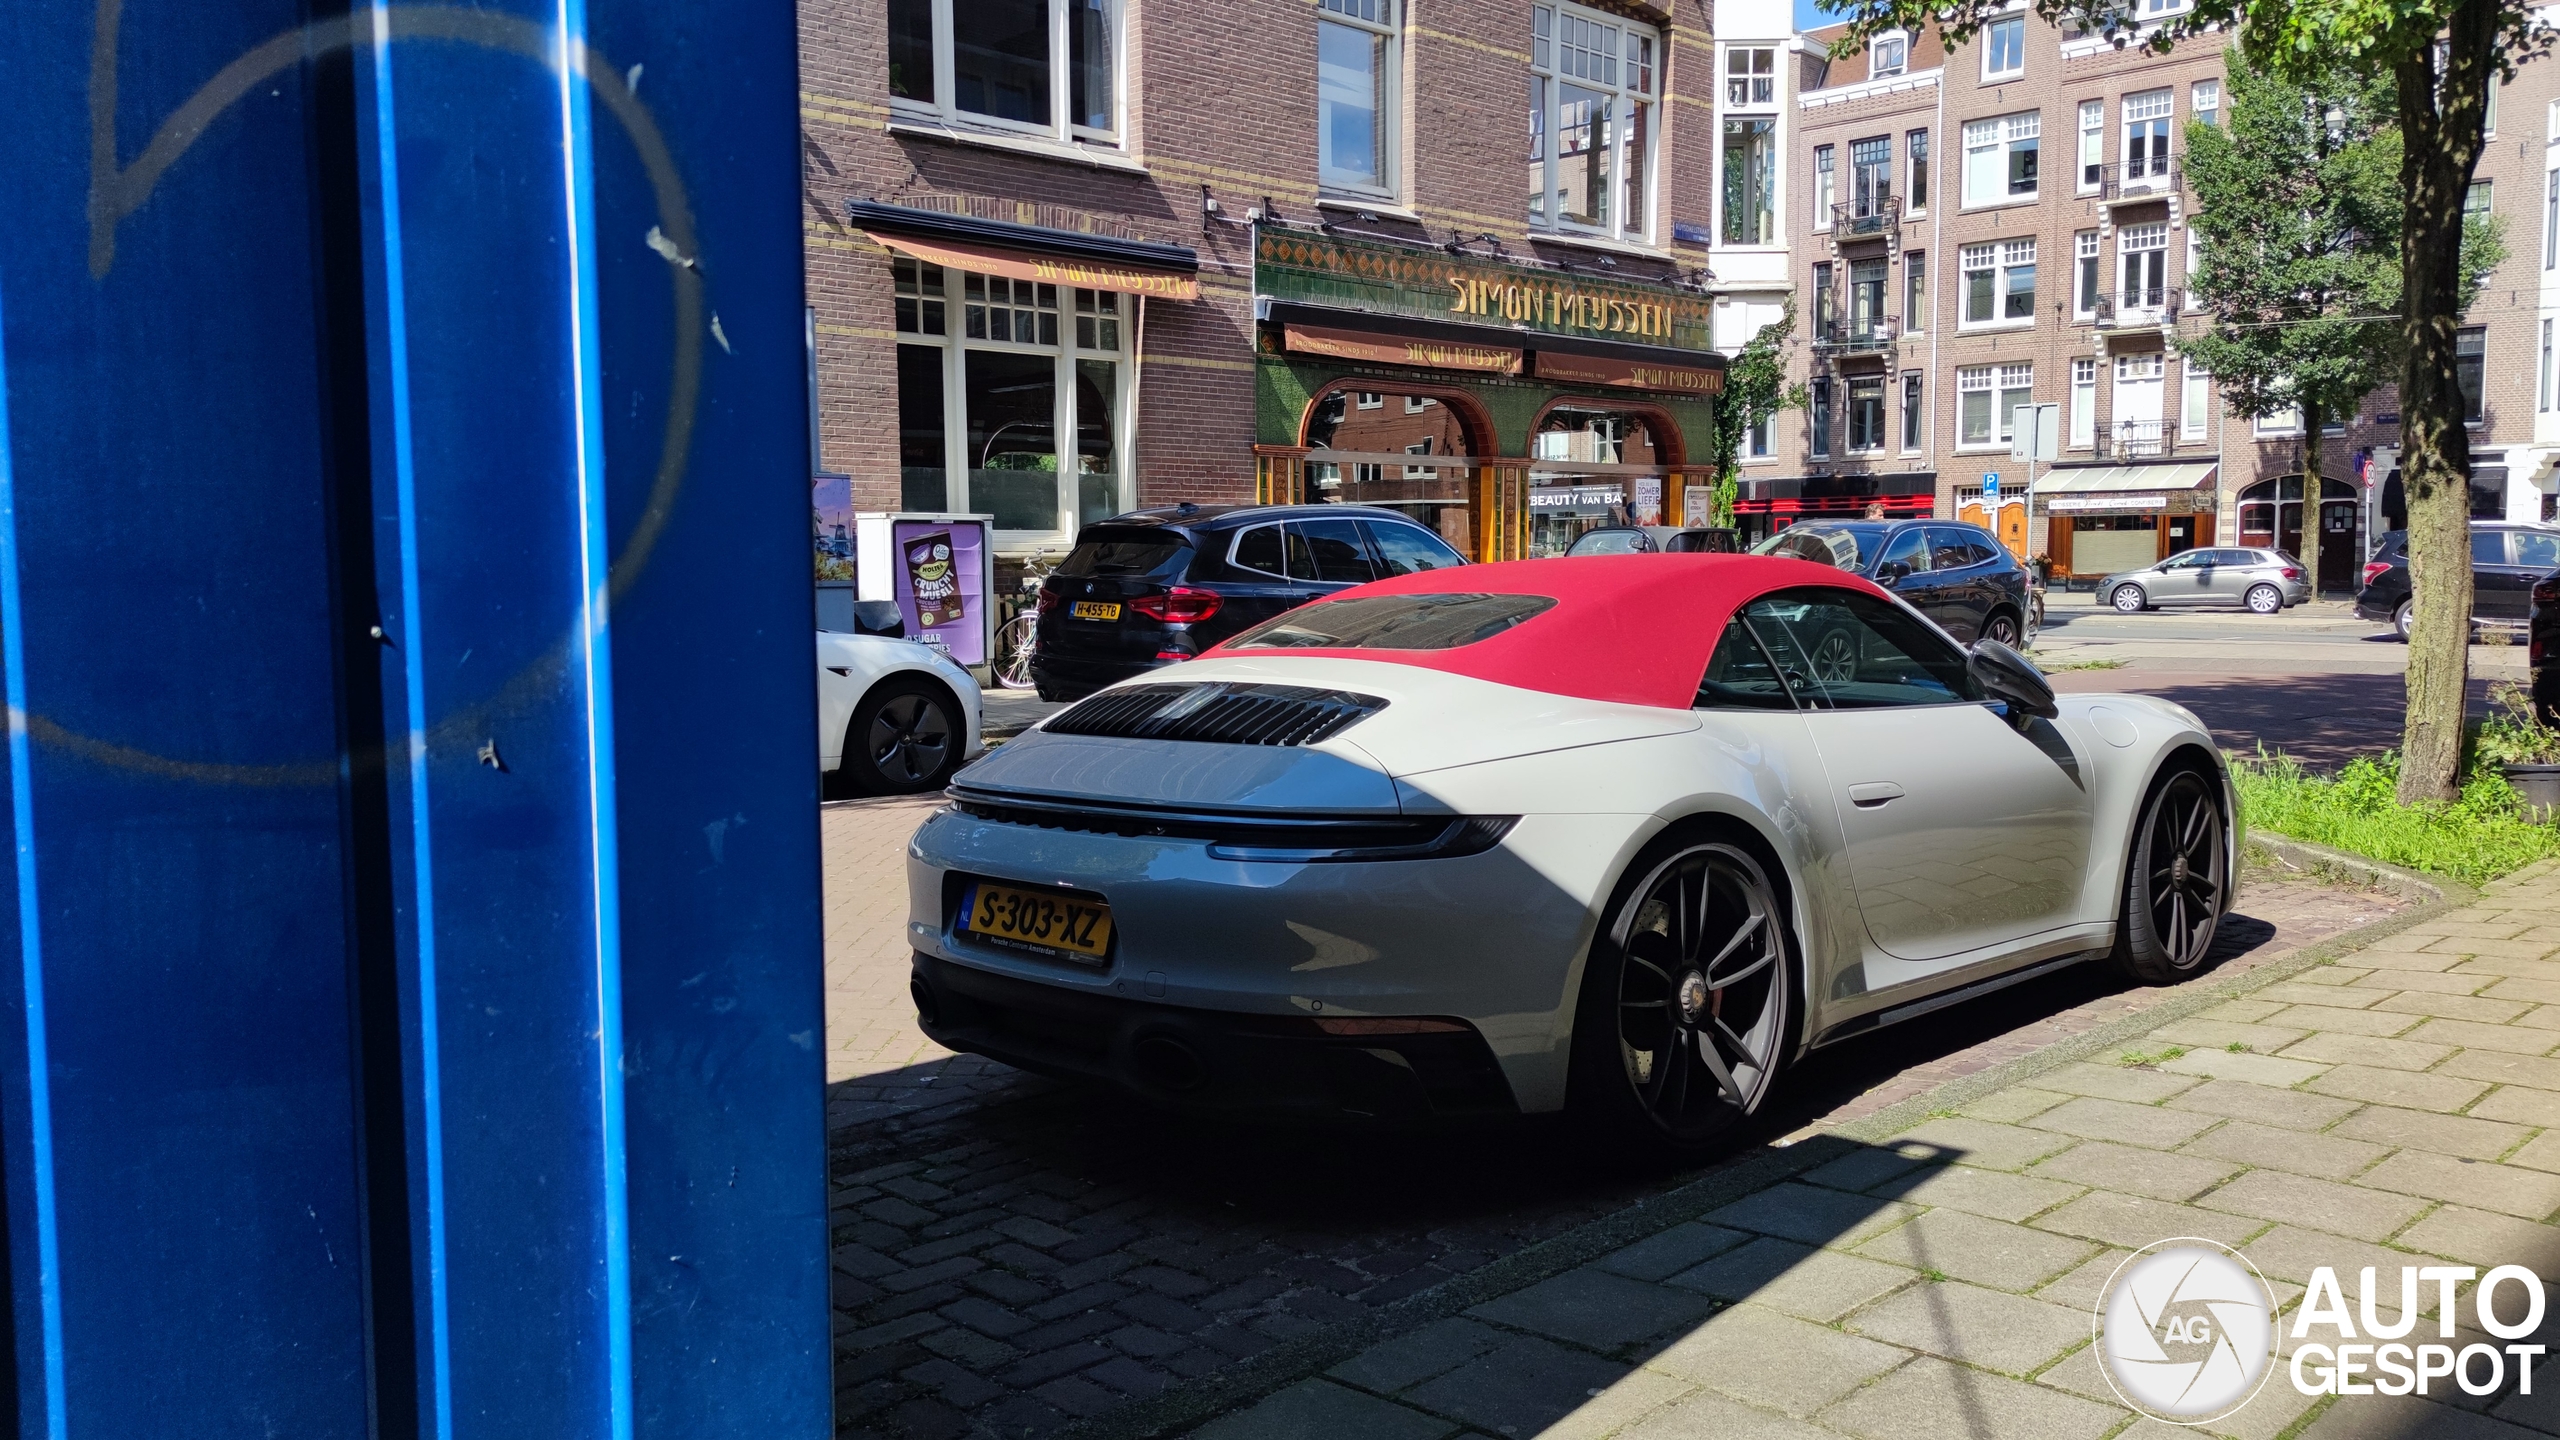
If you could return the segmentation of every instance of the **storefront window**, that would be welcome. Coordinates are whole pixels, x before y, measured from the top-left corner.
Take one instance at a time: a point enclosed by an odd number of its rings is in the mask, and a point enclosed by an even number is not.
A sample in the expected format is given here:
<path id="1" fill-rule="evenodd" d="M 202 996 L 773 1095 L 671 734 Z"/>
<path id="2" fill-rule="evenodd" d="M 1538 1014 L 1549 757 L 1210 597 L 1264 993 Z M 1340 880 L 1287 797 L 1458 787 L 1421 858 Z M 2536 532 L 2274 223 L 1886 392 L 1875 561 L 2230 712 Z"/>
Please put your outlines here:
<path id="1" fill-rule="evenodd" d="M 1027 537 L 1072 533 L 1073 527 L 1126 509 L 1124 319 L 1131 302 L 1119 294 L 944 269 L 901 257 L 892 264 L 898 346 L 901 505 L 907 509 L 991 513 L 997 530 Z"/>
<path id="2" fill-rule="evenodd" d="M 1641 413 L 1561 406 L 1546 414 L 1532 440 L 1531 548 L 1534 555 L 1561 554 L 1583 531 L 1609 524 L 1661 524 L 1663 517 L 1663 476 L 1595 473 L 1598 466 L 1654 467 L 1664 463 L 1664 448 L 1658 441 L 1652 419 Z"/>
<path id="3" fill-rule="evenodd" d="M 1313 449 L 1306 466 L 1307 497 L 1311 502 L 1377 505 L 1407 513 L 1464 552 L 1472 549 L 1468 468 L 1462 464 L 1391 463 L 1383 458 L 1326 461 L 1320 452 L 1331 450 L 1362 456 L 1468 456 L 1472 453 L 1462 417 L 1439 397 L 1409 392 L 1336 390 L 1317 399 L 1307 421 L 1306 442 Z"/>

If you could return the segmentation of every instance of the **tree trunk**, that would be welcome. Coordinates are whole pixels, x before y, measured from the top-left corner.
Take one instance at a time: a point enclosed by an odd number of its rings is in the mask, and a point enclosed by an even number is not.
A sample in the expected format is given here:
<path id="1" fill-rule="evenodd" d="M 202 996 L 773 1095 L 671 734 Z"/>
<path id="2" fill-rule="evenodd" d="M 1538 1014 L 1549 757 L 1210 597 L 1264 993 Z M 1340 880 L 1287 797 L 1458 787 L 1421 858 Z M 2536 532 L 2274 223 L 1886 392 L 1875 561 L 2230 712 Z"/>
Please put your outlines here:
<path id="1" fill-rule="evenodd" d="M 2316 601 L 2319 597 L 2321 531 L 2320 520 L 2322 461 L 2322 429 L 2326 417 L 2318 403 L 2306 401 L 2299 407 L 2303 431 L 2302 451 L 2303 489 L 2300 549 L 2299 559 L 2306 570 L 2310 598 Z"/>
<path id="2" fill-rule="evenodd" d="M 2416 609 L 2407 660 L 2405 721 L 2398 795 L 2403 803 L 2445 801 L 2457 796 L 2463 735 L 2473 586 L 2469 549 L 2469 451 L 2456 362 L 2463 204 L 2481 145 L 2484 109 L 2496 31 L 2496 7 L 2490 0 L 2464 0 L 2451 15 L 2441 76 L 2425 51 L 2396 66 L 2403 137 L 2402 182 L 2406 208 L 2402 239 L 2404 369 L 2400 394 L 2403 435 L 2401 467 L 2408 514 L 2408 549 Z"/>

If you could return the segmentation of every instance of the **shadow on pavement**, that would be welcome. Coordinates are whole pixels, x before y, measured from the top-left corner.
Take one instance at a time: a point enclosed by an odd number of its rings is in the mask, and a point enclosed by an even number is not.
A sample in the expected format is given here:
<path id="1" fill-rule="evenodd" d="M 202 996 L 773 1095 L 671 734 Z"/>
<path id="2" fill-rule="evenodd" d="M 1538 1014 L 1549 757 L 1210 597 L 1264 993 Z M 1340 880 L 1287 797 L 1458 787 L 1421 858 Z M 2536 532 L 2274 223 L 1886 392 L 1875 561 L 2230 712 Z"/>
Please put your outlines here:
<path id="1" fill-rule="evenodd" d="M 2203 720 L 2223 748 L 2249 757 L 2263 744 L 2269 751 L 2283 750 L 2308 767 L 2330 771 L 2359 756 L 2398 748 L 2405 714 L 2405 684 L 2400 674 L 2206 675 L 2183 671 L 2129 669 L 2060 672 L 2050 677 L 2057 690 L 2070 693 L 2132 692 L 2150 695 L 2185 706 Z M 2473 679 L 2469 686 L 2469 710 L 2474 719 L 2486 715 L 2490 679 Z"/>

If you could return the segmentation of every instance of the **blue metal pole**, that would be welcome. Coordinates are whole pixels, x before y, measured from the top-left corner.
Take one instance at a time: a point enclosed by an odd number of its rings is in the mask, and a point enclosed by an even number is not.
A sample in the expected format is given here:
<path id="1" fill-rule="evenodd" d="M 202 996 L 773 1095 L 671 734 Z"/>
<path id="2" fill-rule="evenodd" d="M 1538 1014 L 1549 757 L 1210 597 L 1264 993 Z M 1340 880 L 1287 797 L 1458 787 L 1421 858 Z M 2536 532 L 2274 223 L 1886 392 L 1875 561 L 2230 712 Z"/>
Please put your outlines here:
<path id="1" fill-rule="evenodd" d="M 821 1434 L 829 1423 L 813 696 L 808 613 L 795 51 L 790 6 L 678 0 L 493 0 L 485 5 L 57 0 L 0 11 L 12 224 L 0 231 L 0 648 L 7 676 L 14 964 L 0 970 L 0 1157 L 18 1426 L 28 1435 L 764 1436 Z"/>

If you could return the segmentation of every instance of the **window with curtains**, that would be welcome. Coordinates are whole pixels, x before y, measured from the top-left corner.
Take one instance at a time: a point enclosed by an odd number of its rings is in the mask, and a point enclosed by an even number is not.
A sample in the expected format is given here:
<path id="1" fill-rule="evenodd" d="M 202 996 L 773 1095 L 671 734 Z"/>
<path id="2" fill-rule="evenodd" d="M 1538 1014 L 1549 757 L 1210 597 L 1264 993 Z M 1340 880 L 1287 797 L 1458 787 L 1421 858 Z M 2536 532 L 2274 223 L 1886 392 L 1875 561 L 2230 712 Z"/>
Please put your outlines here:
<path id="1" fill-rule="evenodd" d="M 1401 72 L 1396 0 L 1319 0 L 1317 35 L 1317 150 L 1319 183 L 1325 187 L 1387 196 L 1396 189 L 1397 82 Z"/>
<path id="2" fill-rule="evenodd" d="M 1833 207 L 1836 201 L 1836 148 L 1827 144 L 1815 148 L 1813 155 L 1814 171 L 1811 228 L 1825 231 L 1831 227 Z"/>
<path id="3" fill-rule="evenodd" d="M 2180 434 L 2184 439 L 2202 439 L 2206 436 L 2211 400 L 2211 382 L 2209 372 L 2195 360 L 2182 360 L 2182 395 L 2180 411 Z"/>
<path id="4" fill-rule="evenodd" d="M 887 0 L 889 88 L 892 120 L 905 116 L 1066 141 L 1117 142 L 1120 130 L 1120 6 L 1117 0 Z"/>
<path id="5" fill-rule="evenodd" d="M 1875 42 L 1869 69 L 1869 78 L 1887 78 L 1903 74 L 1907 68 L 1909 41 L 1906 33 L 1897 31 L 1878 36 Z"/>
<path id="6" fill-rule="evenodd" d="M 2019 406 L 2032 403 L 2033 367 L 2032 362 L 1959 368 L 1957 374 L 1959 397 L 1959 446 L 1983 447 L 2008 443 L 2014 432 L 2015 412 Z"/>
<path id="7" fill-rule="evenodd" d="M 1904 253 L 1903 334 L 1925 333 L 1929 325 L 1929 298 L 1927 257 L 1925 252 L 1915 250 Z"/>
<path id="8" fill-rule="evenodd" d="M 1532 226 L 1642 243 L 1650 242 L 1661 35 L 1653 27 L 1560 1 L 1531 6 L 1531 176 L 1529 213 Z"/>
<path id="9" fill-rule="evenodd" d="M 2074 239 L 2075 264 L 2073 294 L 2073 311 L 2076 318 L 2087 319 L 2094 316 L 2102 286 L 2102 263 L 2100 234 L 2094 230 L 2076 232 Z"/>
<path id="10" fill-rule="evenodd" d="M 1081 525 L 1129 508 L 1126 349 L 1134 299 L 1119 294 L 953 270 L 901 257 L 893 261 L 902 509 L 991 513 L 997 530 L 1017 539 L 1071 534 Z"/>
<path id="11" fill-rule="evenodd" d="M 2078 137 L 2079 151 L 2078 190 L 2085 193 L 2097 190 L 2104 178 L 2104 103 L 2101 99 L 2081 102 L 2078 111 Z"/>
<path id="12" fill-rule="evenodd" d="M 2068 444 L 2074 448 L 2090 448 L 2094 445 L 2095 427 L 2097 361 L 2093 358 L 2075 358 L 2072 362 L 2072 380 L 2068 421 L 2069 435 Z"/>

